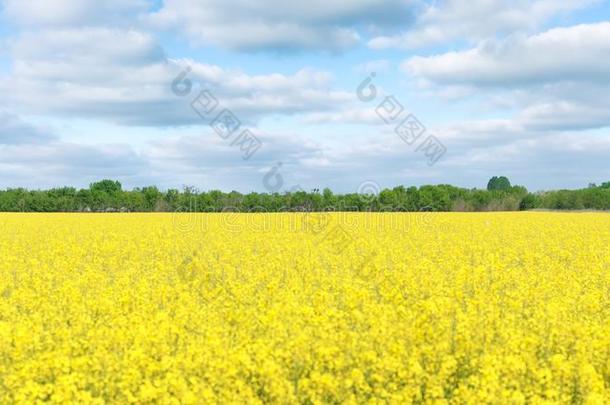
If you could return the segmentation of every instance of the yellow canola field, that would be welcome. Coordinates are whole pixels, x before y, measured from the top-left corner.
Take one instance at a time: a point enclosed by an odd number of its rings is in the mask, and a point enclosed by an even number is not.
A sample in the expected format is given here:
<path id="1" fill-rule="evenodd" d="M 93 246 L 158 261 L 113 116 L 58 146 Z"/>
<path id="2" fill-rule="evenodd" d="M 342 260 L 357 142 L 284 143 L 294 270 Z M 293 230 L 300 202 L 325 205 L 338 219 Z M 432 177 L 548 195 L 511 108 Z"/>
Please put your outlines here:
<path id="1" fill-rule="evenodd" d="M 459 404 L 610 403 L 610 215 L 599 213 L 493 213 L 209 214 L 56 214 L 0 214 L 0 403 L 257 403 L 452 403 Z"/>

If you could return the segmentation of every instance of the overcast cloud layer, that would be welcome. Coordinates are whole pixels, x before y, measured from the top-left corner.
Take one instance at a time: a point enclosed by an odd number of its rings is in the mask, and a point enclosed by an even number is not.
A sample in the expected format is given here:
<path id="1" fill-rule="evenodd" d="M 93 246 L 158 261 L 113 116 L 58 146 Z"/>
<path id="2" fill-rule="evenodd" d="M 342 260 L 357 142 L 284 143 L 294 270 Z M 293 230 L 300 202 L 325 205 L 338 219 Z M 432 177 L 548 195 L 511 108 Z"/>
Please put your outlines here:
<path id="1" fill-rule="evenodd" d="M 580 187 L 610 179 L 610 5 L 607 1 L 581 0 L 484 1 L 360 0 L 298 3 L 240 0 L 123 0 L 119 1 L 67 0 L 0 0 L 0 183 L 0 187 L 44 188 L 64 185 L 85 186 L 104 177 L 118 179 L 127 187 L 155 184 L 163 188 L 192 185 L 202 190 L 281 191 L 329 187 L 338 192 L 354 192 L 362 182 L 373 181 L 383 187 L 444 183 L 468 187 L 484 187 L 489 177 L 501 174 L 533 190 Z M 425 127 L 425 134 L 411 142 L 393 129 L 410 113 Z M 223 109 L 240 122 L 240 128 L 226 137 L 209 125 Z M 433 134 L 447 151 L 432 166 L 421 144 Z M 250 157 L 235 139 L 246 128 L 262 143 Z M 271 190 L 265 176 L 273 166 L 279 168 L 283 184 Z M 390 102 L 401 115 L 388 120 Z M 205 112 L 205 100 L 216 108 Z"/>

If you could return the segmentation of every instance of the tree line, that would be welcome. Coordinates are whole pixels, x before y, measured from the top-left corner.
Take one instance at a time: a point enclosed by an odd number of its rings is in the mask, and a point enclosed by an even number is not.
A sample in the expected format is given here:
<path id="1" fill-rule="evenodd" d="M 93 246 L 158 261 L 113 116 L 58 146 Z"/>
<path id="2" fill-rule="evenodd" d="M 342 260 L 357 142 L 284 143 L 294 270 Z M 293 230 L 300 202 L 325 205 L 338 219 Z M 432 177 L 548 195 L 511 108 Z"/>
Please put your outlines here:
<path id="1" fill-rule="evenodd" d="M 587 188 L 572 190 L 559 190 L 530 193 L 524 186 L 513 186 L 507 178 L 493 176 L 485 189 L 467 189 L 445 184 L 387 188 L 375 194 L 365 195 L 356 193 L 336 194 L 329 189 L 306 191 L 301 190 L 282 193 L 253 193 L 243 194 L 236 191 L 224 192 L 217 190 L 199 191 L 192 187 L 185 187 L 181 190 L 173 189 L 162 191 L 154 186 L 124 190 L 120 182 L 111 180 L 104 180 L 90 184 L 89 188 L 79 189 L 72 187 L 53 188 L 48 190 L 27 190 L 23 188 L 11 188 L 0 191 L 0 211 L 9 212 L 173 212 L 177 211 L 218 212 L 229 210 L 243 212 L 322 211 L 326 210 L 347 211 L 508 211 L 539 209 L 581 209 L 610 210 L 610 181 L 600 185 L 590 184 Z"/>

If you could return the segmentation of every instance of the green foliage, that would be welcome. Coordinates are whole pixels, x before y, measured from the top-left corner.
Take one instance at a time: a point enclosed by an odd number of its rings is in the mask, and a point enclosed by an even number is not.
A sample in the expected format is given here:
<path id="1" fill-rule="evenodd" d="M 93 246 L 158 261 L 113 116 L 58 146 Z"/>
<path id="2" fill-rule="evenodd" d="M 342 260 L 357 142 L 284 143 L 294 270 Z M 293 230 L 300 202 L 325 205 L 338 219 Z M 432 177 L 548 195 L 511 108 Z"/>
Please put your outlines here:
<path id="1" fill-rule="evenodd" d="M 536 195 L 535 194 L 527 193 L 523 198 L 520 203 L 519 208 L 521 210 L 530 210 L 536 208 L 537 208 L 538 200 Z"/>
<path id="2" fill-rule="evenodd" d="M 494 176 L 488 181 L 487 188 L 488 191 L 497 190 L 508 190 L 512 187 L 511 186 L 510 182 L 507 177 L 503 176 L 498 177 Z"/>
<path id="3" fill-rule="evenodd" d="M 94 193 L 99 192 L 109 194 L 116 194 L 121 192 L 122 188 L 121 183 L 117 181 L 114 181 L 106 179 L 90 184 L 89 190 Z"/>
<path id="4" fill-rule="evenodd" d="M 538 207 L 543 208 L 551 209 L 588 210 L 610 210 L 610 187 L 608 181 L 600 186 L 574 190 L 560 190 L 541 193 L 537 197 L 539 201 Z"/>
<path id="5" fill-rule="evenodd" d="M 0 191 L 0 211 L 51 212 L 92 211 L 96 212 L 133 211 L 151 212 L 156 211 L 177 211 L 218 212 L 224 210 L 247 212 L 314 211 L 330 210 L 345 211 L 505 211 L 537 209 L 585 209 L 610 210 L 610 182 L 577 190 L 561 190 L 536 193 L 529 193 L 523 186 L 510 186 L 509 180 L 502 176 L 492 178 L 487 189 L 466 189 L 444 184 L 415 187 L 398 186 L 391 189 L 382 189 L 378 195 L 335 194 L 329 189 L 306 191 L 301 190 L 273 194 L 251 192 L 244 194 L 234 191 L 227 193 L 216 190 L 201 192 L 192 187 L 185 187 L 180 191 L 173 188 L 163 192 L 154 186 L 124 190 L 118 181 L 104 180 L 91 184 L 89 188 L 78 190 L 70 187 L 56 188 L 45 190 L 8 189 Z"/>

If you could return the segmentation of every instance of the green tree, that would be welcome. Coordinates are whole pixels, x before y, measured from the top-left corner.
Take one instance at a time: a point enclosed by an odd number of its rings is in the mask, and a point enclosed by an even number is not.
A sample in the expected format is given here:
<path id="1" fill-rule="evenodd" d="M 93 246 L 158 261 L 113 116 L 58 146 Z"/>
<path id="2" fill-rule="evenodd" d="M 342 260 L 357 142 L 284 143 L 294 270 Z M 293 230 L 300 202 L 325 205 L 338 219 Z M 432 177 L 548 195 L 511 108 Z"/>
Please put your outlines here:
<path id="1" fill-rule="evenodd" d="M 503 176 L 493 176 L 489 181 L 487 185 L 487 190 L 489 191 L 498 190 L 505 191 L 503 190 L 508 190 L 511 188 L 511 184 L 507 177 Z"/>
<path id="2" fill-rule="evenodd" d="M 519 209 L 522 210 L 527 210 L 531 209 L 536 208 L 537 204 L 537 200 L 536 195 L 529 193 L 522 198 L 522 199 L 519 205 Z"/>
<path id="3" fill-rule="evenodd" d="M 122 187 L 120 182 L 107 179 L 105 179 L 98 182 L 90 183 L 89 189 L 93 192 L 103 192 L 109 194 L 116 194 L 122 192 Z"/>
<path id="4" fill-rule="evenodd" d="M 156 186 L 150 186 L 142 188 L 141 192 L 144 198 L 145 207 L 147 211 L 155 211 L 160 210 L 157 204 L 160 201 L 162 201 L 163 194 L 158 190 Z"/>

